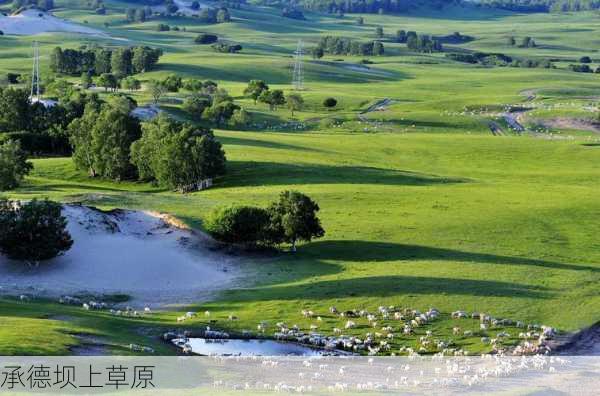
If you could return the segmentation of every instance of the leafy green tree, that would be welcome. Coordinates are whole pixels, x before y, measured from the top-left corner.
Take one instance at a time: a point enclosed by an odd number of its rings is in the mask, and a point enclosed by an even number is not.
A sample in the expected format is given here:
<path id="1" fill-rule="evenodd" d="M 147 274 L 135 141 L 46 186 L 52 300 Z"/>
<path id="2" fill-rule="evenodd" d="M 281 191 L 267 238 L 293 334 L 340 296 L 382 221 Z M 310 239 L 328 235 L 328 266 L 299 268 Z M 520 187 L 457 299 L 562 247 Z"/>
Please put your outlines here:
<path id="1" fill-rule="evenodd" d="M 12 259 L 25 261 L 36 264 L 41 261 L 53 258 L 69 250 L 73 244 L 71 237 L 67 229 L 67 219 L 61 215 L 62 206 L 58 203 L 46 200 L 41 201 L 35 200 L 25 203 L 21 203 L 0 199 L 0 251 Z"/>
<path id="2" fill-rule="evenodd" d="M 0 190 L 9 190 L 18 187 L 25 175 L 29 174 L 33 167 L 32 163 L 28 162 L 26 154 L 21 148 L 20 142 L 12 140 L 9 140 L 0 145 Z"/>
<path id="3" fill-rule="evenodd" d="M 92 177 L 99 176 L 117 180 L 129 179 L 135 175 L 135 169 L 130 161 L 130 145 L 139 138 L 141 134 L 139 120 L 129 115 L 128 109 L 124 109 L 120 106 L 104 104 L 99 113 L 92 107 L 86 107 L 83 117 L 75 120 L 69 125 L 70 140 L 73 147 L 73 161 L 78 168 L 89 172 Z"/>
<path id="4" fill-rule="evenodd" d="M 140 177 L 156 179 L 160 185 L 166 186 L 174 189 L 184 190 L 186 186 L 196 183 L 202 180 L 224 174 L 225 170 L 225 154 L 220 144 L 214 137 L 213 133 L 209 130 L 200 129 L 187 124 L 182 124 L 165 116 L 160 116 L 144 126 L 142 137 L 132 145 L 132 162 L 137 166 Z"/>
<path id="5" fill-rule="evenodd" d="M 398 30 L 396 34 L 396 41 L 399 43 L 406 43 L 407 39 L 407 35 L 405 30 Z"/>
<path id="6" fill-rule="evenodd" d="M 118 80 L 116 76 L 111 73 L 103 73 L 99 78 L 98 76 L 97 84 L 100 86 L 104 87 L 105 91 L 111 90 L 112 91 L 117 91 L 118 87 Z"/>
<path id="7" fill-rule="evenodd" d="M 129 76 L 121 81 L 121 85 L 123 89 L 126 89 L 130 91 L 135 91 L 141 89 L 141 82 L 137 79 L 131 76 Z"/>
<path id="8" fill-rule="evenodd" d="M 265 240 L 265 232 L 268 227 L 270 219 L 267 210 L 261 208 L 248 206 L 233 206 L 214 210 L 209 216 L 205 224 L 206 229 L 213 237 L 219 241 L 227 243 L 249 246 L 257 246 Z"/>
<path id="9" fill-rule="evenodd" d="M 300 94 L 296 93 L 291 93 L 287 96 L 286 100 L 288 109 L 291 111 L 291 116 L 294 117 L 294 112 L 302 110 L 302 109 L 304 105 L 304 100 Z"/>
<path id="10" fill-rule="evenodd" d="M 268 104 L 271 111 L 275 110 L 279 106 L 285 104 L 285 97 L 282 90 L 272 90 L 267 91 L 263 91 L 261 95 L 259 96 L 258 101 Z"/>
<path id="11" fill-rule="evenodd" d="M 234 111 L 232 116 L 230 120 L 230 124 L 236 127 L 246 127 L 250 124 L 251 120 L 251 116 L 248 111 L 242 108 L 241 108 Z"/>
<path id="12" fill-rule="evenodd" d="M 213 105 L 205 109 L 203 115 L 206 119 L 211 121 L 218 127 L 222 126 L 228 122 L 232 117 L 234 112 L 240 108 L 239 106 L 230 101 L 224 101 L 219 103 L 213 103 Z"/>
<path id="13" fill-rule="evenodd" d="M 140 46 L 133 48 L 132 53 L 132 60 L 131 60 L 133 72 L 136 73 L 143 73 L 148 71 L 152 69 L 158 62 L 160 57 L 163 53 L 161 49 L 155 49 L 148 47 Z"/>
<path id="14" fill-rule="evenodd" d="M 17 89 L 9 87 L 10 88 L 0 88 L 0 131 L 4 132 L 29 130 L 31 123 L 30 105 L 29 92 L 24 89 Z"/>
<path id="15" fill-rule="evenodd" d="M 245 95 L 253 99 L 255 104 L 262 93 L 269 90 L 268 85 L 262 80 L 251 80 L 248 85 L 244 90 L 244 95 Z"/>
<path id="16" fill-rule="evenodd" d="M 105 73 L 111 73 L 111 63 L 112 51 L 105 49 L 97 49 L 94 53 L 94 70 L 96 75 L 101 75 Z"/>
<path id="17" fill-rule="evenodd" d="M 206 44 L 211 44 L 215 43 L 219 40 L 218 39 L 217 35 L 206 33 L 201 33 L 195 38 L 194 42 L 197 44 L 205 45 Z"/>
<path id="18" fill-rule="evenodd" d="M 384 32 L 382 27 L 381 26 L 377 26 L 379 27 L 376 27 L 375 32 L 376 37 L 381 39 L 382 38 L 384 37 Z"/>
<path id="19" fill-rule="evenodd" d="M 510 46 L 515 46 L 516 44 L 516 40 L 514 36 L 509 36 L 507 39 L 507 44 Z"/>
<path id="20" fill-rule="evenodd" d="M 81 78 L 81 86 L 83 89 L 87 89 L 91 87 L 93 83 L 93 80 L 91 74 L 87 72 L 83 72 Z"/>
<path id="21" fill-rule="evenodd" d="M 182 82 L 182 78 L 176 75 L 168 75 L 162 82 L 162 83 L 166 88 L 169 92 L 178 92 L 180 88 L 182 88 L 183 84 Z"/>
<path id="22" fill-rule="evenodd" d="M 199 94 L 193 94 L 184 101 L 182 105 L 182 109 L 191 116 L 194 120 L 201 120 L 202 116 L 205 109 L 211 106 L 212 102 L 210 97 L 205 95 Z"/>
<path id="23" fill-rule="evenodd" d="M 166 94 L 168 90 L 167 88 L 162 81 L 152 80 L 147 84 L 147 86 L 148 90 L 151 95 L 152 96 L 154 105 L 157 105 L 161 98 Z"/>
<path id="24" fill-rule="evenodd" d="M 217 11 L 216 18 L 216 22 L 219 23 L 223 23 L 228 22 L 232 19 L 231 18 L 230 14 L 227 8 L 221 8 Z"/>
<path id="25" fill-rule="evenodd" d="M 374 56 L 380 56 L 384 55 L 384 48 L 383 44 L 379 41 L 375 41 L 373 44 L 373 48 L 372 52 Z"/>
<path id="26" fill-rule="evenodd" d="M 312 57 L 315 59 L 319 59 L 323 57 L 324 56 L 324 52 L 323 48 L 319 47 L 315 47 L 311 52 Z"/>
<path id="27" fill-rule="evenodd" d="M 118 48 L 113 51 L 111 59 L 111 72 L 119 78 L 132 74 L 132 51 L 128 48 Z"/>
<path id="28" fill-rule="evenodd" d="M 270 219 L 269 236 L 272 242 L 277 243 L 285 242 L 292 244 L 292 251 L 296 251 L 296 245 L 298 241 L 310 241 L 314 238 L 319 238 L 324 236 L 325 232 L 317 215 L 320 208 L 311 198 L 299 192 L 293 191 L 286 191 L 281 193 L 278 201 L 273 203 L 268 209 Z"/>

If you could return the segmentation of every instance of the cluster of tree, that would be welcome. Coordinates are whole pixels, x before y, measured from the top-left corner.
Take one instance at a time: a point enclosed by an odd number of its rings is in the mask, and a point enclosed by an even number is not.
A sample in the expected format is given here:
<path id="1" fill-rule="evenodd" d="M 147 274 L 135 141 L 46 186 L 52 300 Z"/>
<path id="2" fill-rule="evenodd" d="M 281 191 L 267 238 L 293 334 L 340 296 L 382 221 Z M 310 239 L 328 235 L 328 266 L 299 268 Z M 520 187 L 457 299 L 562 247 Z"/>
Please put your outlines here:
<path id="1" fill-rule="evenodd" d="M 533 59 L 513 58 L 507 55 L 500 53 L 492 53 L 476 52 L 474 53 L 450 53 L 446 54 L 446 57 L 455 61 L 473 64 L 479 64 L 487 66 L 498 66 L 505 67 L 503 66 L 530 68 L 553 68 L 554 66 L 550 60 L 544 59 L 539 60 L 537 59 Z"/>
<path id="2" fill-rule="evenodd" d="M 110 101 L 96 105 L 87 105 L 82 117 L 74 120 L 68 127 L 70 140 L 73 147 L 73 160 L 77 168 L 85 171 L 92 177 L 101 177 L 119 180 L 138 178 L 145 181 L 154 181 L 163 186 L 184 192 L 186 186 L 223 174 L 225 170 L 225 155 L 220 144 L 215 138 L 211 131 L 176 122 L 163 115 L 152 121 L 141 126 L 139 120 L 131 115 L 132 104 L 128 99 L 116 96 Z"/>
<path id="3" fill-rule="evenodd" d="M 520 48 L 535 48 L 537 45 L 535 41 L 532 37 L 528 36 L 522 38 L 521 43 L 517 46 Z M 509 36 L 507 40 L 507 44 L 510 46 L 515 46 L 517 45 L 517 41 L 515 37 L 513 36 Z"/>
<path id="4" fill-rule="evenodd" d="M 588 64 L 569 64 L 569 69 L 575 72 L 587 73 L 591 73 L 594 72 L 594 69 Z M 596 73 L 600 73 L 600 66 L 595 69 L 595 72 Z"/>
<path id="5" fill-rule="evenodd" d="M 579 11 L 600 9 L 600 1 L 596 0 L 478 0 L 477 4 L 484 6 L 521 12 L 560 12 Z"/>
<path id="6" fill-rule="evenodd" d="M 52 52 L 50 58 L 50 68 L 53 72 L 71 75 L 80 75 L 83 73 L 87 73 L 91 75 L 100 75 L 106 73 L 111 73 L 121 77 L 150 70 L 156 65 L 163 53 L 161 49 L 156 49 L 144 46 L 136 47 L 121 47 L 113 49 L 94 47 L 77 50 L 73 49 L 63 49 L 57 46 Z"/>
<path id="7" fill-rule="evenodd" d="M 23 203 L 0 198 L 0 252 L 12 259 L 25 261 L 31 264 L 37 264 L 41 261 L 50 259 L 62 254 L 72 247 L 73 241 L 67 229 L 67 220 L 62 214 L 62 204 L 46 200 L 41 201 L 35 200 Z"/>
<path id="8" fill-rule="evenodd" d="M 42 154 L 65 155 L 70 154 L 71 150 L 67 134 L 67 128 L 71 121 L 82 116 L 85 106 L 90 102 L 98 102 L 97 94 L 92 94 L 76 91 L 67 83 L 63 81 L 56 81 L 48 84 L 48 91 L 56 96 L 58 101 L 55 105 L 47 107 L 40 102 L 32 103 L 27 90 L 9 87 L 0 89 L 0 141 L 14 140 L 19 141 L 22 149 L 28 153 L 38 155 Z"/>
<path id="9" fill-rule="evenodd" d="M 199 19 L 200 22 L 209 24 L 220 23 L 226 23 L 231 21 L 231 15 L 227 7 L 213 8 L 209 7 L 201 10 L 195 17 Z"/>
<path id="10" fill-rule="evenodd" d="M 269 105 L 270 110 L 275 110 L 278 106 L 282 106 L 286 103 L 286 99 L 282 90 L 270 90 L 269 86 L 262 80 L 251 80 L 248 84 L 244 91 L 244 95 L 254 100 L 255 105 L 259 101 Z"/>
<path id="11" fill-rule="evenodd" d="M 182 190 L 187 186 L 209 178 L 224 174 L 226 161 L 225 154 L 220 144 L 215 138 L 212 131 L 180 123 L 164 115 L 161 115 L 154 120 L 143 125 L 141 138 L 133 143 L 131 147 L 131 161 L 137 168 L 140 180 L 155 181 L 161 185 L 169 188 Z"/>
<path id="12" fill-rule="evenodd" d="M 23 8 L 30 7 L 34 7 L 46 11 L 48 11 L 54 8 L 54 0 L 13 0 L 11 10 L 16 11 Z"/>
<path id="13" fill-rule="evenodd" d="M 126 13 L 126 20 L 129 22 L 138 22 L 143 23 L 153 15 L 152 9 L 148 5 L 147 7 L 133 8 L 127 8 Z"/>
<path id="14" fill-rule="evenodd" d="M 197 44 L 203 45 L 216 43 L 218 40 L 218 36 L 214 34 L 206 33 L 201 33 L 195 38 L 194 42 Z"/>
<path id="15" fill-rule="evenodd" d="M 227 53 L 236 53 L 242 50 L 243 49 L 241 45 L 239 44 L 230 43 L 222 42 L 216 42 L 211 45 L 211 47 L 214 51 L 218 52 Z"/>
<path id="16" fill-rule="evenodd" d="M 443 50 L 442 39 L 423 34 L 420 35 L 413 31 L 398 30 L 396 33 L 395 41 L 399 43 L 405 43 L 409 49 L 419 52 L 425 52 L 429 53 L 436 52 L 442 52 Z M 460 33 L 456 33 L 451 36 L 445 36 L 448 40 L 448 37 L 452 37 L 456 40 L 467 36 L 461 36 Z"/>
<path id="17" fill-rule="evenodd" d="M 351 55 L 374 56 L 379 56 L 384 54 L 384 46 L 380 41 L 362 42 L 356 41 L 349 38 L 333 36 L 323 36 L 320 39 L 316 47 L 312 52 L 314 58 L 321 58 L 324 54 L 337 55 Z"/>
<path id="18" fill-rule="evenodd" d="M 284 7 L 282 10 L 282 16 L 288 18 L 300 20 L 304 20 L 306 19 L 303 13 L 300 9 L 292 7 Z"/>
<path id="19" fill-rule="evenodd" d="M 220 127 L 228 123 L 232 125 L 245 126 L 250 122 L 250 116 L 248 112 L 236 104 L 226 90 L 218 87 L 217 83 L 209 80 L 205 81 L 197 80 L 188 80 L 183 83 L 183 88 L 193 93 L 187 98 L 186 98 L 182 106 L 183 110 L 187 112 L 193 120 L 206 120 Z"/>
<path id="20" fill-rule="evenodd" d="M 279 245 L 283 243 L 288 243 L 292 245 L 292 251 L 296 251 L 296 244 L 300 241 L 310 241 L 315 238 L 323 237 L 325 232 L 317 215 L 320 208 L 311 198 L 297 191 L 286 191 L 281 193 L 278 200 L 274 202 L 265 209 L 260 207 L 244 206 L 230 207 L 218 209 L 211 213 L 205 224 L 207 231 L 216 239 L 222 242 L 250 247 L 270 247 Z"/>
<path id="21" fill-rule="evenodd" d="M 304 9 L 320 12 L 342 15 L 346 13 L 367 13 L 388 14 L 405 12 L 423 7 L 427 7 L 435 9 L 443 9 L 446 5 L 460 3 L 460 0 L 300 0 L 299 3 Z M 286 0 L 282 4 L 296 4 L 297 0 Z"/>

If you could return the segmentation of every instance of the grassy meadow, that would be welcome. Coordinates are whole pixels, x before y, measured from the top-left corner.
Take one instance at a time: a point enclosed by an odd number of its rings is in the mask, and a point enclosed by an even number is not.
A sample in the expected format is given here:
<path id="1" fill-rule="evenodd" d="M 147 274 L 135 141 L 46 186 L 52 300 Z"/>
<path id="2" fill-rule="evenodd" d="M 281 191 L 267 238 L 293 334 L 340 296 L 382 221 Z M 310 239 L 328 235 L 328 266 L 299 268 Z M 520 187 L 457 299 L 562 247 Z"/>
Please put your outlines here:
<path id="1" fill-rule="evenodd" d="M 161 47 L 165 52 L 156 70 L 138 76 L 142 81 L 177 74 L 185 78 L 212 79 L 228 90 L 262 125 L 243 131 L 227 129 L 214 131 L 227 152 L 228 172 L 212 189 L 183 196 L 146 183 L 95 180 L 76 170 L 70 158 L 34 158 L 34 169 L 21 187 L 5 194 L 13 198 L 47 197 L 64 202 L 78 201 L 105 208 L 149 209 L 169 212 L 198 229 L 212 208 L 233 204 L 266 205 L 286 188 L 305 192 L 319 203 L 325 238 L 300 246 L 298 252 L 248 257 L 246 283 L 196 306 L 164 311 L 139 319 L 114 317 L 105 312 L 89 311 L 45 301 L 22 302 L 8 297 L 0 300 L 0 354 L 65 354 L 80 341 L 72 334 L 87 333 L 104 338 L 113 353 L 131 353 L 124 345 L 135 343 L 154 346 L 159 354 L 176 353 L 156 338 L 163 330 L 205 325 L 205 317 L 177 324 L 175 320 L 182 312 L 210 310 L 218 328 L 232 331 L 255 330 L 259 321 L 296 323 L 305 330 L 314 322 L 302 317 L 300 311 L 308 308 L 323 316 L 322 332 L 343 326 L 344 321 L 327 314 L 329 306 L 375 310 L 382 304 L 426 310 L 433 306 L 445 313 L 431 328 L 451 338 L 452 326 L 475 326 L 475 322 L 458 322 L 446 315 L 454 310 L 481 311 L 499 317 L 554 326 L 568 333 L 600 321 L 600 264 L 599 221 L 600 142 L 593 132 L 560 129 L 544 136 L 510 133 L 499 137 L 490 134 L 489 121 L 503 122 L 498 114 L 504 106 L 524 104 L 532 92 L 537 106 L 527 117 L 543 119 L 557 116 L 592 118 L 600 86 L 600 75 L 570 72 L 566 66 L 583 56 L 599 57 L 600 33 L 596 13 L 548 14 L 521 14 L 456 7 L 443 12 L 424 11 L 407 15 L 364 15 L 365 25 L 357 26 L 354 14 L 340 18 L 308 13 L 306 21 L 286 20 L 275 9 L 255 7 L 232 10 L 233 22 L 206 26 L 191 18 L 154 19 L 142 24 L 129 24 L 124 21 L 125 2 L 106 1 L 109 12 L 105 17 L 79 7 L 79 1 L 57 1 L 56 15 L 89 25 L 121 40 L 54 33 L 32 37 L 0 36 L 0 73 L 29 71 L 33 39 L 42 42 L 42 68 L 47 67 L 47 55 L 54 46 L 77 47 L 89 41 L 107 45 L 141 44 Z M 381 25 L 388 36 L 400 29 L 445 36 L 456 31 L 475 37 L 474 41 L 446 48 L 506 53 L 512 56 L 558 59 L 556 69 L 484 67 L 452 62 L 440 54 L 414 54 L 401 44 L 385 41 L 386 56 L 371 57 L 370 72 L 348 68 L 363 57 L 331 56 L 305 62 L 306 108 L 295 116 L 308 126 L 299 132 L 285 126 L 292 116 L 285 108 L 273 112 L 241 95 L 249 79 L 263 79 L 272 87 L 290 91 L 292 55 L 300 38 L 309 48 L 324 34 L 373 40 L 375 27 Z M 211 32 L 245 47 L 240 54 L 222 54 L 192 43 L 198 32 Z M 506 45 L 507 35 L 534 37 L 539 47 L 523 49 Z M 385 111 L 367 113 L 362 121 L 357 114 L 384 97 L 394 100 Z M 488 350 L 476 337 L 456 339 L 457 344 L 473 352 Z M 158 22 L 187 28 L 185 32 L 155 32 Z M 329 95 L 339 100 L 336 110 L 326 111 L 320 103 Z M 187 116 L 176 105 L 164 103 L 163 109 L 182 119 Z M 130 94 L 142 105 L 151 101 L 144 90 Z M 416 337 L 394 340 L 399 345 L 414 345 Z M 180 99 L 189 94 L 184 91 L 169 95 Z M 237 321 L 226 320 L 230 313 L 239 317 Z"/>

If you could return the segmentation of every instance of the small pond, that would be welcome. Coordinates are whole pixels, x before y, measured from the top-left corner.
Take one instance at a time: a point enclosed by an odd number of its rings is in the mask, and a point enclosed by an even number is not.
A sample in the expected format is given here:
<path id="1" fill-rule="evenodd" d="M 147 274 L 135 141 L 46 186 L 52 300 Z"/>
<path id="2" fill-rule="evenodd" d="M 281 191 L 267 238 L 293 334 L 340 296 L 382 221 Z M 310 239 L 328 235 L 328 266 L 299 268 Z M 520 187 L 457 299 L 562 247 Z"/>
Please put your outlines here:
<path id="1" fill-rule="evenodd" d="M 332 354 L 332 352 L 321 350 L 298 344 L 286 342 L 281 342 L 270 340 L 265 340 L 251 339 L 247 340 L 235 339 L 215 339 L 191 338 L 187 340 L 194 354 L 205 355 L 238 356 L 316 356 Z"/>

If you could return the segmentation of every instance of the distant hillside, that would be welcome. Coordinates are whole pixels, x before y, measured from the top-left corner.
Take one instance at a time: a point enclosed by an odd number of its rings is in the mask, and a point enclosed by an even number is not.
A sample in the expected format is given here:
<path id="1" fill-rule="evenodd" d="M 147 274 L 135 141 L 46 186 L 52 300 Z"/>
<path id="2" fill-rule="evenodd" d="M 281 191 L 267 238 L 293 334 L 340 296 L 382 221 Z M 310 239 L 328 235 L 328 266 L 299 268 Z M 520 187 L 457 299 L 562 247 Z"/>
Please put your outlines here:
<path id="1" fill-rule="evenodd" d="M 462 0 L 259 0 L 258 2 L 265 5 L 285 7 L 286 8 L 298 8 L 318 12 L 334 14 L 357 13 L 403 13 L 426 7 L 440 10 L 449 5 L 461 4 Z"/>

